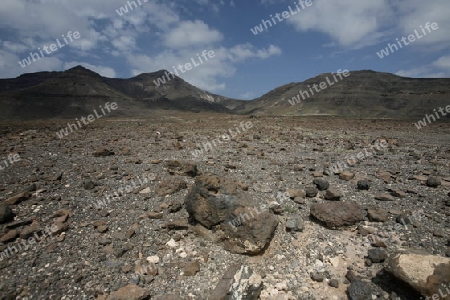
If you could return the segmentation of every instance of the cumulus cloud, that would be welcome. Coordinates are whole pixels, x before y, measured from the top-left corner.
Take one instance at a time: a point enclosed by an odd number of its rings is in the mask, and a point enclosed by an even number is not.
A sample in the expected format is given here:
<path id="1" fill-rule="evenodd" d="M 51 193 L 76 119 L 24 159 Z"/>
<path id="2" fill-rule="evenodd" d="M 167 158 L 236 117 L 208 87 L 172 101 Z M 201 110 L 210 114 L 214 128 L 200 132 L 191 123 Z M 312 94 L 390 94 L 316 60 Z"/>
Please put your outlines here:
<path id="1" fill-rule="evenodd" d="M 408 77 L 431 78 L 446 78 L 450 77 L 450 56 L 442 56 L 428 65 L 424 65 L 404 70 L 399 70 L 396 74 L 400 76 Z"/>
<path id="2" fill-rule="evenodd" d="M 388 4 L 387 0 L 374 1 L 370 0 L 360 0 L 358 1 L 350 0 L 330 1 L 324 0 L 315 0 L 312 5 L 290 17 L 287 22 L 292 25 L 299 31 L 305 31 L 312 30 L 322 32 L 329 35 L 339 42 L 343 46 L 351 46 L 370 35 L 376 32 L 379 27 L 392 15 L 392 11 Z"/>
<path id="3" fill-rule="evenodd" d="M 202 45 L 209 44 L 221 41 L 223 39 L 223 35 L 219 31 L 209 28 L 209 26 L 199 19 L 194 21 L 184 21 L 180 23 L 177 27 L 168 32 L 165 38 L 164 42 L 166 46 L 173 48 L 179 48 Z"/>
<path id="4" fill-rule="evenodd" d="M 173 67 L 177 68 L 178 65 L 184 65 L 193 59 L 198 63 L 198 59 L 197 54 L 201 54 L 203 50 L 214 51 L 214 57 L 209 59 L 186 73 L 179 72 L 180 77 L 192 84 L 208 91 L 215 92 L 222 90 L 227 86 L 220 79 L 233 76 L 236 72 L 238 63 L 250 58 L 257 59 L 265 59 L 271 56 L 280 54 L 282 50 L 272 44 L 266 48 L 257 48 L 249 44 L 242 44 L 236 45 L 230 48 L 223 47 L 202 49 L 202 48 L 183 49 L 176 52 L 168 50 L 162 52 L 153 57 L 146 55 L 128 55 L 127 60 L 133 67 L 133 74 L 136 75 L 142 73 L 164 69 L 174 73 Z"/>

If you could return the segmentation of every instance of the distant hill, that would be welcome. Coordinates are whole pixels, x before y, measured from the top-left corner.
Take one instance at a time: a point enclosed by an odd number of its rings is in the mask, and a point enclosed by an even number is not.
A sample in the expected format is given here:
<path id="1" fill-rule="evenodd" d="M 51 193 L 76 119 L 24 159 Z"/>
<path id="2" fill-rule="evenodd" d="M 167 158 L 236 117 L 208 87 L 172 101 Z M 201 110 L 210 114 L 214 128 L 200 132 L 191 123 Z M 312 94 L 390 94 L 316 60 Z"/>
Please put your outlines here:
<path id="1" fill-rule="evenodd" d="M 73 118 L 89 114 L 96 108 L 108 102 L 117 102 L 120 109 L 114 112 L 115 115 L 132 116 L 138 116 L 147 115 L 159 109 L 189 111 L 199 112 L 204 111 L 231 113 L 231 109 L 242 104 L 243 101 L 231 99 L 210 93 L 195 87 L 177 77 L 158 87 L 152 82 L 164 74 L 165 70 L 152 73 L 141 74 L 135 77 L 127 79 L 106 78 L 81 66 L 78 66 L 63 72 L 41 72 L 30 74 L 25 74 L 13 79 L 0 79 L 0 119 L 38 119 L 61 118 Z"/>
<path id="2" fill-rule="evenodd" d="M 93 110 L 108 102 L 117 102 L 120 109 L 113 112 L 110 116 L 147 116 L 161 110 L 171 110 L 201 112 L 212 112 L 280 116 L 303 116 L 326 115 L 367 118 L 412 118 L 423 117 L 425 113 L 431 113 L 434 108 L 450 105 L 450 79 L 424 79 L 406 78 L 387 73 L 383 73 L 366 70 L 362 71 L 352 71 L 349 76 L 336 81 L 331 73 L 325 73 L 302 82 L 292 83 L 279 87 L 256 99 L 249 101 L 233 99 L 210 93 L 193 86 L 177 76 L 158 87 L 153 82 L 167 74 L 165 70 L 143 74 L 127 79 L 107 78 L 80 66 L 61 72 L 42 72 L 27 74 L 11 79 L 0 79 L 0 119 L 14 119 L 18 120 L 64 118 L 74 118 L 91 114 Z M 324 81 L 327 87 L 319 92 L 313 89 L 314 84 L 319 85 Z"/>
<path id="3" fill-rule="evenodd" d="M 337 83 L 331 73 L 325 73 L 302 82 L 289 84 L 279 87 L 256 99 L 245 103 L 236 110 L 244 114 L 297 116 L 326 115 L 371 118 L 415 118 L 431 112 L 434 108 L 443 107 L 450 104 L 450 78 L 436 79 L 428 79 L 406 78 L 387 73 L 383 73 L 366 70 L 361 71 L 352 71 L 348 76 L 341 79 L 336 75 Z M 312 88 L 314 84 L 318 85 L 324 81 L 327 87 L 322 90 L 318 87 L 319 92 Z M 300 102 L 295 101 L 295 97 L 300 97 Z M 294 101 L 295 105 L 291 105 L 289 100 Z M 310 93 L 309 87 L 315 94 Z M 301 91 L 303 96 L 299 96 Z M 309 92 L 309 97 L 305 92 Z"/>

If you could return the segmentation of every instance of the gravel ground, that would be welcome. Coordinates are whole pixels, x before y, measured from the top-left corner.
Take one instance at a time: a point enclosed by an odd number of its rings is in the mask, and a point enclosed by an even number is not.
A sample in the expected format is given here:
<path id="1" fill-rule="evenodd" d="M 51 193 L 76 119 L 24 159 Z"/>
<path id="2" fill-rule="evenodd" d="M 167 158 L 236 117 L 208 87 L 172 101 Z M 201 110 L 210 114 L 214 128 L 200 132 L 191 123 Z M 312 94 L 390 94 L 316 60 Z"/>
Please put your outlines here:
<path id="1" fill-rule="evenodd" d="M 260 299 L 348 299 L 349 271 L 370 283 L 374 299 L 419 299 L 420 295 L 411 288 L 395 281 L 384 269 L 384 264 L 366 258 L 374 240 L 384 243 L 388 255 L 405 248 L 420 249 L 432 254 L 450 257 L 450 127 L 445 123 L 431 124 L 419 132 L 411 122 L 383 120 L 349 120 L 333 118 L 284 118 L 172 113 L 168 116 L 149 119 L 101 119 L 59 140 L 55 132 L 67 125 L 67 121 L 1 123 L 0 160 L 17 153 L 21 160 L 9 164 L 0 173 L 0 201 L 9 204 L 15 216 L 13 221 L 0 222 L 0 252 L 16 247 L 18 251 L 2 257 L 0 264 L 0 299 L 101 299 L 131 283 L 144 288 L 153 298 L 165 294 L 165 299 L 213 299 L 212 291 L 232 264 L 248 265 L 261 276 L 263 283 Z M 197 178 L 186 174 L 171 174 L 167 164 L 169 160 L 195 163 L 199 174 L 214 174 L 245 184 L 245 194 L 254 206 L 271 208 L 279 223 L 269 245 L 257 255 L 235 254 L 224 249 L 218 237 L 219 228 L 208 229 L 191 221 L 183 202 Z M 324 179 L 341 202 L 357 202 L 361 208 L 364 219 L 349 226 L 330 229 L 310 214 L 311 205 L 331 202 L 325 199 L 327 191 L 319 191 L 316 196 L 294 198 L 286 194 L 287 189 L 314 190 L 314 179 Z M 328 167 L 368 148 L 379 139 L 388 142 L 386 146 L 345 169 L 347 178 L 329 172 Z M 236 131 L 241 122 L 250 126 L 231 140 L 224 138 L 208 151 L 196 157 L 191 153 L 219 136 Z M 33 234 L 42 235 L 45 228 L 56 224 L 57 229 L 39 242 L 20 247 Z M 369 208 L 384 213 L 385 221 L 375 221 L 367 215 Z M 287 231 L 292 219 L 300 220 L 302 229 Z M 356 188 L 360 180 L 367 180 L 368 190 Z M 114 193 L 120 194 L 103 204 L 97 202 Z M 400 223 L 401 216 L 410 216 L 407 222 Z M 179 295 L 179 298 L 168 298 L 168 294 Z"/>

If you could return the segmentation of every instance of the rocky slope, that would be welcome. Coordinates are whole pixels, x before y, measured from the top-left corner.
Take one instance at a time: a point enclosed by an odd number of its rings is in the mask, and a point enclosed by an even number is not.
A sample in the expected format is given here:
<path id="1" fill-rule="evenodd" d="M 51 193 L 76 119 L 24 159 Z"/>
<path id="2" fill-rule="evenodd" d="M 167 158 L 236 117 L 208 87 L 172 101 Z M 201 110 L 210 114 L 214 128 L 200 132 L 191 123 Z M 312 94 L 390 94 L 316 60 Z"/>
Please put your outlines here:
<path id="1" fill-rule="evenodd" d="M 398 77 L 392 74 L 369 71 L 352 71 L 347 77 L 326 73 L 299 83 L 292 83 L 279 87 L 260 97 L 251 101 L 237 100 L 210 93 L 193 86 L 178 77 L 167 77 L 167 72 L 163 70 L 157 72 L 141 74 L 130 79 L 106 78 L 79 66 L 63 72 L 42 72 L 23 75 L 13 79 L 0 79 L 0 119 L 54 119 L 75 118 L 92 113 L 92 111 L 107 102 L 116 102 L 121 109 L 108 116 L 145 116 L 154 115 L 157 110 L 187 111 L 194 112 L 214 112 L 242 114 L 285 116 L 329 115 L 359 118 L 380 118 L 407 119 L 423 117 L 425 113 L 433 113 L 433 109 L 449 105 L 450 79 L 418 79 Z M 449 115 L 441 119 L 448 119 Z"/>
<path id="2" fill-rule="evenodd" d="M 348 76 L 325 73 L 302 82 L 288 84 L 275 89 L 260 97 L 249 102 L 238 108 L 239 112 L 247 114 L 285 116 L 328 115 L 349 117 L 406 119 L 423 116 L 424 112 L 432 113 L 433 109 L 449 105 L 450 87 L 450 78 L 434 79 L 405 78 L 391 74 L 365 70 L 363 71 L 352 71 L 347 74 Z"/>
<path id="3" fill-rule="evenodd" d="M 201 112 L 199 111 L 228 112 L 242 102 L 206 92 L 191 85 L 178 77 L 167 82 L 158 88 L 153 81 L 164 75 L 164 71 L 142 74 L 129 79 L 122 79 L 106 78 L 80 66 L 78 66 L 63 72 L 43 72 L 23 75 L 13 79 L 0 79 L 0 119 L 25 119 L 74 118 L 90 114 L 95 109 L 107 102 L 116 102 L 121 108 L 119 112 L 109 116 L 121 116 L 151 115 L 158 109 Z"/>

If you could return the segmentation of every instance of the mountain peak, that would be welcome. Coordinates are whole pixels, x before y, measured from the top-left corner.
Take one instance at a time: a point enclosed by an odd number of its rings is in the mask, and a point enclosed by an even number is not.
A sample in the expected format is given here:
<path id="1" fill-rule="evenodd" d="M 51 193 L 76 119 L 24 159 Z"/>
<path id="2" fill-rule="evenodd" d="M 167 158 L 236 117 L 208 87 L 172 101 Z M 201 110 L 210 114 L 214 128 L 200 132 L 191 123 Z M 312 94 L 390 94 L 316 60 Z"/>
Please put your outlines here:
<path id="1" fill-rule="evenodd" d="M 78 65 L 76 66 L 71 68 L 65 71 L 64 73 L 73 74 L 86 75 L 98 77 L 102 77 L 97 73 L 80 65 Z"/>

